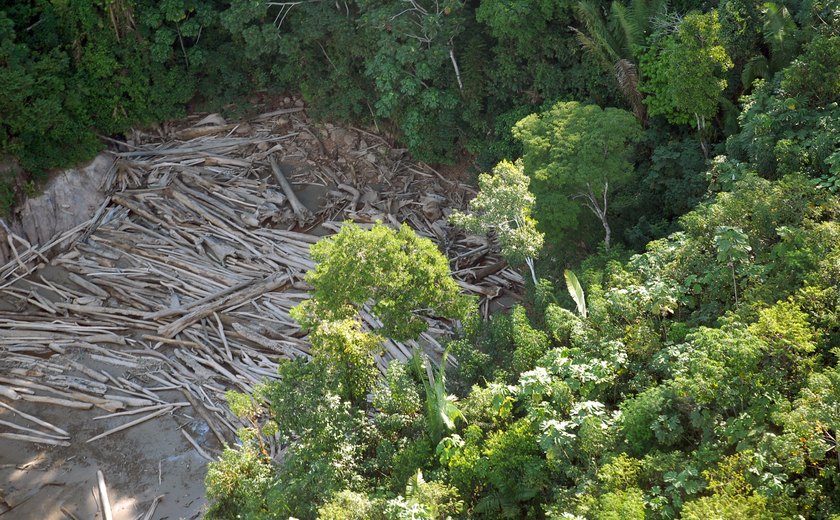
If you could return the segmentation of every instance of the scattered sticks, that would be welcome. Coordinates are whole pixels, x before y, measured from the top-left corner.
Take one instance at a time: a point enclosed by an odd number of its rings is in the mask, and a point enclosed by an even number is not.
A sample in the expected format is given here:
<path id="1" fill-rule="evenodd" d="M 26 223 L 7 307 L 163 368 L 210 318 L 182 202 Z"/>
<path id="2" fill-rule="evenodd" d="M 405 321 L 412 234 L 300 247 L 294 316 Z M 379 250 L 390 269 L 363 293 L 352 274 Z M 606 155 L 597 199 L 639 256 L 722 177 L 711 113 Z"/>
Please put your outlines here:
<path id="1" fill-rule="evenodd" d="M 0 239 L 11 242 L 16 256 L 0 267 L 0 299 L 18 306 L 19 312 L 0 311 L 0 406 L 52 433 L 14 424 L 2 437 L 25 442 L 66 443 L 72 440 L 65 430 L 11 407 L 3 401 L 87 409 L 96 406 L 112 413 L 97 418 L 139 417 L 88 438 L 89 443 L 172 413 L 205 422 L 221 444 L 229 443 L 243 422 L 228 410 L 224 392 L 233 389 L 248 392 L 265 379 L 276 379 L 281 359 L 309 356 L 309 344 L 288 311 L 309 296 L 304 274 L 314 267 L 308 250 L 321 236 L 337 231 L 347 219 L 367 228 L 378 221 L 395 227 L 404 222 L 435 242 L 450 259 L 451 269 L 464 290 L 479 297 L 485 314 L 494 298 L 522 293 L 523 278 L 503 262 L 494 244 L 485 237 L 468 236 L 448 225 L 446 218 L 452 208 L 464 208 L 473 190 L 422 163 L 413 163 L 379 137 L 360 129 L 328 126 L 313 129 L 299 108 L 264 114 L 234 127 L 211 117 L 212 128 L 194 120 L 172 130 L 173 142 L 136 131 L 129 152 L 117 154 L 109 201 L 90 219 L 42 246 L 25 243 L 0 230 Z M 437 339 L 449 333 L 455 325 L 444 320 L 430 320 L 430 330 L 419 343 L 435 358 L 443 351 Z M 387 341 L 377 363 L 383 372 L 390 359 L 407 359 L 418 343 Z M 204 458 L 210 457 L 206 446 L 182 429 L 182 434 Z M 277 439 L 268 439 L 270 454 L 283 451 Z M 378 327 L 376 317 L 362 313 L 366 327 Z M 30 273 L 49 262 L 52 269 Z M 176 388 L 186 399 L 166 393 Z M 63 278 L 49 273 L 63 270 Z"/>

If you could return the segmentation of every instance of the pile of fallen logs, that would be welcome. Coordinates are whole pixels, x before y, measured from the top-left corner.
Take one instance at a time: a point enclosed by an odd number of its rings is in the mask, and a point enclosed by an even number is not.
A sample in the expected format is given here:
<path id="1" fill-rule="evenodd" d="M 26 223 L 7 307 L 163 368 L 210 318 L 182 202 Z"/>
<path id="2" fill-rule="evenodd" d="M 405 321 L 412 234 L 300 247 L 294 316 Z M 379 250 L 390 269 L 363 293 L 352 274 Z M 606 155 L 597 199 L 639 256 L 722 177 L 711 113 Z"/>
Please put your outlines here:
<path id="1" fill-rule="evenodd" d="M 463 208 L 472 190 L 425 165 L 412 162 L 382 139 L 359 129 L 311 125 L 299 108 L 290 108 L 262 115 L 236 126 L 214 115 L 166 129 L 163 136 L 137 133 L 117 153 L 111 199 L 87 222 L 40 246 L 21 242 L 7 230 L 2 238 L 13 245 L 15 259 L 0 268 L 0 299 L 18 310 L 0 314 L 0 406 L 11 409 L 17 400 L 74 408 L 101 408 L 110 417 L 140 417 L 84 440 L 91 442 L 189 405 L 221 442 L 231 442 L 242 423 L 227 410 L 224 394 L 229 389 L 250 392 L 261 380 L 274 378 L 280 359 L 308 355 L 309 345 L 288 311 L 308 296 L 303 274 L 313 267 L 308 248 L 322 236 L 336 232 L 346 219 L 366 226 L 378 221 L 396 226 L 404 222 L 436 243 L 450 259 L 453 275 L 467 293 L 479 295 L 485 315 L 493 298 L 521 294 L 522 276 L 505 265 L 487 237 L 468 236 L 446 224 L 451 208 Z M 34 416 L 20 413 L 30 426 L 0 420 L 0 437 L 66 446 L 67 432 Z M 382 369 L 390 359 L 407 359 L 415 347 L 439 357 L 441 341 L 453 324 L 435 319 L 417 343 L 386 341 L 384 357 L 376 359 Z M 56 242 L 73 244 L 55 257 L 46 256 Z M 185 438 L 205 457 L 209 454 L 184 430 Z M 367 326 L 377 327 L 377 318 L 363 313 Z"/>

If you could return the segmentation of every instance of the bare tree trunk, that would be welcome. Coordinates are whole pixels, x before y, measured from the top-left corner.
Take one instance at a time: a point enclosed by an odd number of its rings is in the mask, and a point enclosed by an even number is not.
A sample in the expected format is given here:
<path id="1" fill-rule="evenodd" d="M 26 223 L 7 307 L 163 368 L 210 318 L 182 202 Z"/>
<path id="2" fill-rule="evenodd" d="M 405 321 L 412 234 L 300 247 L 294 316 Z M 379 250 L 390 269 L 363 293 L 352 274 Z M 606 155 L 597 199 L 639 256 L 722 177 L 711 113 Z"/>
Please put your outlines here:
<path id="1" fill-rule="evenodd" d="M 533 258 L 527 257 L 525 261 L 530 271 L 534 285 L 538 285 L 538 281 L 536 275 L 535 276 L 534 260 Z"/>
<path id="2" fill-rule="evenodd" d="M 604 242 L 606 251 L 610 250 L 611 230 L 607 218 L 609 182 L 605 180 L 602 201 L 598 201 L 590 184 L 587 182 L 587 192 L 581 192 L 573 198 L 583 198 L 586 205 L 599 219 L 605 231 L 605 237 Z"/>
<path id="3" fill-rule="evenodd" d="M 701 122 L 701 117 L 695 112 L 696 124 L 700 143 L 703 154 L 705 160 L 708 161 L 709 155 L 708 146 L 703 135 L 703 131 L 705 128 L 705 122 L 704 117 Z"/>
<path id="4" fill-rule="evenodd" d="M 730 258 L 729 267 L 730 265 L 733 281 L 733 285 L 735 301 L 735 304 L 737 307 L 738 303 L 738 299 L 737 282 L 734 263 Z"/>
<path id="5" fill-rule="evenodd" d="M 450 42 L 449 55 L 455 72 L 456 78 L 459 88 L 459 90 L 463 90 L 463 84 L 461 78 L 459 67 L 455 56 L 451 41 Z"/>
<path id="6" fill-rule="evenodd" d="M 611 234 L 611 230 L 606 218 L 602 218 L 602 224 L 605 230 L 605 238 L 604 242 L 606 251 L 609 251 L 610 247 Z"/>

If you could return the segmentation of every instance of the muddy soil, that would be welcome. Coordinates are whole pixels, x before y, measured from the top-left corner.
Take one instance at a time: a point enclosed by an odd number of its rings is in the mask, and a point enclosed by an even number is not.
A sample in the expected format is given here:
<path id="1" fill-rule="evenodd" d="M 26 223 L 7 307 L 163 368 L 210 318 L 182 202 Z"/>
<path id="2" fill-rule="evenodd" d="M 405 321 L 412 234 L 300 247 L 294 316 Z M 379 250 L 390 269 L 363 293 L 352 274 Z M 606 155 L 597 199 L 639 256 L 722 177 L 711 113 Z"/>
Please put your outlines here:
<path id="1" fill-rule="evenodd" d="M 126 417 L 95 419 L 108 413 L 98 409 L 77 410 L 18 401 L 13 404 L 15 409 L 38 417 L 67 431 L 72 439 L 69 447 L 52 447 L 5 439 L 0 440 L 0 496 L 5 503 L 6 513 L 0 508 L 0 517 L 4 520 L 34 520 L 99 519 L 103 518 L 98 502 L 97 470 L 103 470 L 114 520 L 133 520 L 147 512 L 156 496 L 165 495 L 155 509 L 154 520 L 200 518 L 205 508 L 204 485 L 206 462 L 193 448 L 179 431 L 183 427 L 198 441 L 207 446 L 219 446 L 215 439 L 207 438 L 207 425 L 188 415 L 187 408 L 90 443 L 85 442 L 105 428 L 110 429 L 126 422 Z M 73 359 L 93 369 L 106 368 L 116 377 L 135 378 L 137 374 L 115 372 L 114 367 L 101 365 L 85 356 L 78 356 Z M 0 419 L 37 428 L 34 424 L 8 410 L 0 409 Z M 161 396 L 174 402 L 183 397 L 176 393 L 160 392 Z"/>

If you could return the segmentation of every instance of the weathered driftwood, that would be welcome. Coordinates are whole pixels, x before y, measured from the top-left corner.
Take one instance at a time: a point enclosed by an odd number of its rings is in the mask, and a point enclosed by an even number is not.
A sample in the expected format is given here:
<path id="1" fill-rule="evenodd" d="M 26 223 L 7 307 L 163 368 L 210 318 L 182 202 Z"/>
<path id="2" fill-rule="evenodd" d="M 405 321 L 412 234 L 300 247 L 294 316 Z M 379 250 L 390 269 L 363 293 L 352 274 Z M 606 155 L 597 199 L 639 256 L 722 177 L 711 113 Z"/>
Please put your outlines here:
<path id="1" fill-rule="evenodd" d="M 137 425 L 170 412 L 174 409 L 170 406 L 167 407 L 142 417 L 106 431 L 87 440 L 86 443 L 89 443 L 115 433 L 119 432 Z"/>
<path id="2" fill-rule="evenodd" d="M 31 395 L 21 395 L 22 399 L 26 401 L 49 404 L 70 408 L 86 410 L 92 408 L 93 404 L 89 403 L 45 396 Z"/>
<path id="3" fill-rule="evenodd" d="M 52 445 L 65 447 L 70 446 L 70 443 L 64 440 L 21 434 L 2 432 L 0 432 L 0 438 L 5 438 L 9 439 L 35 443 Z"/>
<path id="4" fill-rule="evenodd" d="M 41 388 L 3 383 L 10 393 L 49 405 L 86 407 L 122 405 L 126 410 L 102 418 L 147 414 L 139 419 L 184 405 L 167 403 L 155 392 L 178 388 L 223 444 L 243 423 L 228 410 L 223 393 L 232 387 L 247 392 L 264 379 L 276 379 L 280 358 L 309 356 L 309 344 L 288 311 L 309 296 L 304 274 L 314 267 L 308 250 L 322 235 L 338 231 L 347 219 L 369 228 L 376 220 L 395 227 L 405 222 L 437 243 L 450 260 L 453 275 L 467 292 L 480 296 L 482 312 L 490 313 L 489 301 L 503 294 L 519 294 L 523 278 L 504 263 L 488 237 L 468 236 L 450 227 L 445 218 L 451 208 L 462 208 L 473 191 L 424 165 L 410 162 L 400 153 L 383 153 L 384 140 L 359 129 L 331 127 L 309 133 L 305 117 L 284 112 L 259 116 L 244 125 L 220 132 L 228 123 L 212 117 L 171 131 L 187 142 L 167 142 L 141 132 L 116 162 L 113 198 L 89 221 L 43 247 L 27 245 L 9 236 L 19 255 L 0 267 L 0 297 L 24 306 L 19 313 L 0 312 L 0 375 L 40 383 L 52 397 L 40 396 Z M 430 320 L 430 330 L 417 342 L 384 342 L 385 355 L 376 359 L 383 372 L 391 359 L 407 360 L 413 348 L 423 348 L 434 357 L 443 351 L 437 337 L 450 333 L 453 323 Z M 55 254 L 54 246 L 80 239 L 48 262 L 67 272 L 66 281 L 41 270 L 26 281 L 19 280 Z M 322 187 L 323 206 L 312 215 L 292 186 Z M 363 321 L 370 329 L 382 326 L 375 317 L 364 311 Z M 268 451 L 275 455 L 283 450 L 270 438 Z M 278 160 L 281 155 L 289 166 L 280 172 Z M 257 166 L 270 163 L 272 174 Z"/>
<path id="5" fill-rule="evenodd" d="M 25 427 L 6 421 L 0 419 L 0 425 L 6 426 L 15 429 L 33 434 L 44 437 L 59 440 L 66 440 L 70 438 L 69 436 L 57 436 L 40 432 L 40 431 Z"/>
<path id="6" fill-rule="evenodd" d="M 243 303 L 263 294 L 280 288 L 290 283 L 287 275 L 272 275 L 267 278 L 257 281 L 241 290 L 225 296 L 219 300 L 211 301 L 197 307 L 176 321 L 158 329 L 158 334 L 168 338 L 173 336 L 191 324 L 220 310 Z"/>
<path id="7" fill-rule="evenodd" d="M 178 408 L 186 406 L 189 406 L 189 403 L 183 402 L 176 402 L 174 403 L 166 403 L 128 410 L 121 412 L 116 412 L 101 416 L 94 417 L 93 420 L 98 420 L 129 415 L 134 415 L 145 412 L 158 410 L 166 408 Z"/>
<path id="8" fill-rule="evenodd" d="M 97 477 L 101 508 L 105 520 L 113 520 L 113 517 L 110 502 L 103 472 L 101 470 L 97 470 Z"/>
<path id="9" fill-rule="evenodd" d="M 2 396 L 12 400 L 19 400 L 20 396 L 14 389 L 4 386 L 0 385 L 0 396 Z"/>
<path id="10" fill-rule="evenodd" d="M 181 391 L 194 410 L 202 417 L 223 447 L 228 444 L 228 440 L 224 435 L 215 420 L 214 421 L 203 405 L 199 404 L 195 397 L 190 392 L 183 388 L 182 387 Z"/>
<path id="11" fill-rule="evenodd" d="M 202 448 L 198 444 L 193 437 L 186 432 L 182 427 L 180 431 L 187 441 L 192 445 L 202 458 L 208 461 L 213 461 L 214 459 Z"/>
<path id="12" fill-rule="evenodd" d="M 157 495 L 153 500 L 153 501 L 145 515 L 144 515 L 142 520 L 152 520 L 155 511 L 158 503 L 166 496 L 164 495 Z"/>
<path id="13" fill-rule="evenodd" d="M 22 412 L 4 403 L 0 402 L 0 407 L 4 408 L 34 423 L 49 429 L 66 437 L 70 435 L 64 430 L 60 428 L 38 418 L 32 415 Z"/>
<path id="14" fill-rule="evenodd" d="M 66 362 L 74 369 L 80 372 L 85 375 L 94 379 L 100 383 L 104 383 L 108 382 L 108 378 L 101 374 L 71 359 L 67 359 Z"/>
<path id="15" fill-rule="evenodd" d="M 274 156 L 269 157 L 272 172 L 274 176 L 286 197 L 297 219 L 299 225 L 302 225 L 309 221 L 312 217 L 310 210 L 300 202 L 291 185 L 286 178 L 279 164 L 276 160 Z"/>

